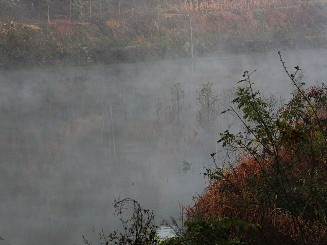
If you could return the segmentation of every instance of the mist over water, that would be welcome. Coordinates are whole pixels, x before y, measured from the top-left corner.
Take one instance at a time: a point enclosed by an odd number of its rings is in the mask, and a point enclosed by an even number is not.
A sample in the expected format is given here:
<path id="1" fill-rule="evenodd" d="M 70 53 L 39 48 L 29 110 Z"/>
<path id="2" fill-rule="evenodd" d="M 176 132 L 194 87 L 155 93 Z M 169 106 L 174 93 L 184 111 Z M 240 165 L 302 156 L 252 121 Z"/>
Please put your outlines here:
<path id="1" fill-rule="evenodd" d="M 276 52 L 242 54 L 221 54 L 195 59 L 193 74 L 190 60 L 170 60 L 153 63 L 123 64 L 106 66 L 66 67 L 1 71 L 0 76 L 0 197 L 0 231 L 5 240 L 0 244 L 82 244 L 81 236 L 97 237 L 97 231 L 103 229 L 108 232 L 117 227 L 117 221 L 113 216 L 112 204 L 115 199 L 127 197 L 136 199 L 143 207 L 155 210 L 158 220 L 179 216 L 179 204 L 188 205 L 196 193 L 202 192 L 206 182 L 202 175 L 204 168 L 212 166 L 210 154 L 215 151 L 219 132 L 237 125 L 232 117 L 219 116 L 210 130 L 199 127 L 196 116 L 199 109 L 196 103 L 196 91 L 205 82 L 212 82 L 214 91 L 219 97 L 219 111 L 225 110 L 229 103 L 233 91 L 245 70 L 258 70 L 252 77 L 256 87 L 261 89 L 265 95 L 287 98 L 292 89 Z M 311 85 L 315 81 L 326 82 L 327 72 L 327 49 L 285 51 L 281 53 L 290 70 L 298 64 L 304 71 L 304 81 Z M 159 100 L 165 109 L 171 106 L 171 87 L 178 82 L 184 91 L 179 125 L 167 122 L 165 114 L 155 115 Z"/>

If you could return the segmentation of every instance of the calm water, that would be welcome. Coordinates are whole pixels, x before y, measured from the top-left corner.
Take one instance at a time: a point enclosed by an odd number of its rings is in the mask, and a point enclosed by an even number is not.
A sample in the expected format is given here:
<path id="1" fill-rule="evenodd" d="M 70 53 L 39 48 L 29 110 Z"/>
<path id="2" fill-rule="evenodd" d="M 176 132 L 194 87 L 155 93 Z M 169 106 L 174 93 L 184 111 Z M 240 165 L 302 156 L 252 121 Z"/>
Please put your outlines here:
<path id="1" fill-rule="evenodd" d="M 245 70 L 258 70 L 252 79 L 265 94 L 285 97 L 292 90 L 280 64 L 277 52 L 238 55 L 221 54 L 195 60 L 193 75 L 189 60 L 164 61 L 150 64 L 124 64 L 108 66 L 74 67 L 4 71 L 0 72 L 0 233 L 5 239 L 1 244 L 82 244 L 82 234 L 95 240 L 97 231 L 103 228 L 108 231 L 117 227 L 117 222 L 113 216 L 112 202 L 118 198 L 130 197 L 136 199 L 145 207 L 155 210 L 159 220 L 179 216 L 179 204 L 188 205 L 196 193 L 201 193 L 205 185 L 205 180 L 202 175 L 205 166 L 211 166 L 210 153 L 215 151 L 219 132 L 235 125 L 234 118 L 226 116 L 216 118 L 211 129 L 202 129 L 195 118 L 199 109 L 196 103 L 196 91 L 202 83 L 212 82 L 214 90 L 220 99 L 219 109 L 223 110 L 231 99 L 232 91 Z M 304 70 L 304 80 L 326 82 L 327 72 L 327 50 L 284 51 L 285 60 L 290 67 L 300 65 Z M 168 118 L 174 107 L 174 98 L 171 94 L 172 86 L 178 82 L 185 93 L 180 99 L 180 114 L 179 125 Z"/>

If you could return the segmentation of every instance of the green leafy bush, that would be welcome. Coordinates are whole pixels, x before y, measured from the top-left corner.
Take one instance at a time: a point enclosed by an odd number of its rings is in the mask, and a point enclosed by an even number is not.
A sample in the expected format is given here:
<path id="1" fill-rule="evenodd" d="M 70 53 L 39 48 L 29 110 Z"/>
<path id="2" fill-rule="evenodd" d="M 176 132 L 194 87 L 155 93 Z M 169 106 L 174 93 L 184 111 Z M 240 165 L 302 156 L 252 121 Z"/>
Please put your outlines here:
<path id="1" fill-rule="evenodd" d="M 168 239 L 159 244 L 162 245 L 169 245 L 186 244 L 190 245 L 209 244 L 219 244 L 223 245 L 232 244 L 243 244 L 240 238 L 236 237 L 230 240 L 230 235 L 233 231 L 244 232 L 251 230 L 256 230 L 256 226 L 250 223 L 240 220 L 224 219 L 220 219 L 214 218 L 208 221 L 202 218 L 196 218 L 196 219 L 185 222 L 185 226 L 186 230 L 181 236 Z"/>

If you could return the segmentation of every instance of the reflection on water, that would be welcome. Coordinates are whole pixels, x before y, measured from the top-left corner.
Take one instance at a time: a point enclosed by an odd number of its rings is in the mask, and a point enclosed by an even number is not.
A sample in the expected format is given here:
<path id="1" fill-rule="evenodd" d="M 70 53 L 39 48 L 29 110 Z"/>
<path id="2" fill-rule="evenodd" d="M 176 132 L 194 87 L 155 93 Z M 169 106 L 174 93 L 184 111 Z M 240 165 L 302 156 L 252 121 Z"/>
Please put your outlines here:
<path id="1" fill-rule="evenodd" d="M 160 242 L 161 241 L 166 240 L 164 239 L 175 237 L 176 235 L 174 231 L 171 227 L 167 226 L 160 226 L 157 232 Z"/>

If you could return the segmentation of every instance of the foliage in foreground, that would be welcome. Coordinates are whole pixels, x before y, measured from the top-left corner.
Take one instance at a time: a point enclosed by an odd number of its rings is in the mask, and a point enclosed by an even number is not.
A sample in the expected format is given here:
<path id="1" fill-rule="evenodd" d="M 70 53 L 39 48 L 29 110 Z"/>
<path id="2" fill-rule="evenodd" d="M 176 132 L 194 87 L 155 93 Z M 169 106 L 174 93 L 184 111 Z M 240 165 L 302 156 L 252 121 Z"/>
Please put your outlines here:
<path id="1" fill-rule="evenodd" d="M 155 216 L 153 212 L 147 209 L 143 209 L 137 201 L 129 198 L 125 198 L 114 202 L 114 207 L 122 225 L 121 231 L 116 230 L 108 234 L 103 231 L 99 232 L 99 244 L 104 245 L 114 244 L 119 245 L 169 245 L 186 244 L 190 245 L 207 244 L 240 244 L 240 239 L 236 238 L 230 240 L 228 234 L 233 230 L 244 232 L 250 229 L 256 230 L 255 226 L 245 221 L 228 219 L 216 219 L 209 222 L 202 219 L 186 221 L 183 227 L 178 227 L 176 220 L 172 219 L 172 225 L 167 224 L 174 230 L 178 237 L 175 237 L 161 241 L 157 234 L 158 227 L 155 223 Z M 84 236 L 83 237 L 83 242 L 87 245 L 92 245 L 93 243 Z"/>
<path id="2" fill-rule="evenodd" d="M 160 242 L 156 234 L 157 228 L 154 222 L 155 218 L 153 213 L 141 207 L 135 200 L 127 199 L 115 203 L 117 213 L 123 225 L 123 232 L 114 232 L 107 236 L 100 233 L 101 244 L 157 244 L 166 245 L 187 244 L 192 245 L 209 244 L 327 244 L 327 89 L 324 84 L 307 88 L 302 80 L 301 69 L 296 66 L 293 74 L 289 72 L 280 56 L 283 67 L 294 87 L 294 91 L 289 101 L 282 106 L 276 106 L 254 89 L 250 72 L 245 72 L 236 93 L 236 98 L 228 111 L 235 113 L 243 125 L 243 129 L 237 134 L 227 131 L 221 134 L 220 142 L 228 151 L 230 156 L 226 166 L 213 169 L 208 169 L 206 175 L 212 180 L 203 194 L 197 197 L 194 206 L 188 208 L 188 218 L 177 237 L 171 238 Z M 131 208 L 130 218 L 123 218 L 126 214 L 126 205 Z M 214 152 L 211 157 L 216 161 Z M 84 237 L 85 244 L 90 244 Z"/>
<path id="3" fill-rule="evenodd" d="M 153 212 L 148 209 L 142 208 L 140 204 L 136 200 L 127 198 L 120 200 L 116 200 L 114 203 L 114 207 L 117 215 L 122 225 L 122 231 L 114 231 L 107 235 L 102 230 L 99 234 L 100 244 L 104 244 L 107 245 L 111 244 L 124 245 L 148 245 L 157 244 L 158 240 L 156 234 L 158 228 L 155 223 L 155 216 Z M 86 245 L 90 245 L 93 243 L 83 236 L 83 240 Z"/>
<path id="4" fill-rule="evenodd" d="M 238 108 L 232 107 L 228 110 L 236 114 L 243 124 L 243 130 L 236 134 L 226 131 L 222 133 L 219 142 L 233 153 L 233 161 L 231 157 L 227 166 L 207 171 L 211 181 L 204 194 L 197 197 L 194 206 L 189 208 L 188 213 L 189 221 L 201 220 L 208 223 L 212 226 L 215 219 L 236 219 L 256 225 L 258 231 L 249 230 L 242 232 L 236 229 L 228 231 L 228 240 L 232 241 L 237 238 L 244 242 L 255 244 L 327 244 L 327 157 L 326 153 L 327 141 L 327 93 L 325 85 L 316 86 L 307 88 L 301 78 L 299 67 L 295 67 L 295 73 L 289 73 L 281 57 L 281 62 L 295 89 L 289 102 L 279 108 L 275 107 L 261 96 L 259 91 L 255 91 L 251 79 L 251 73 L 245 72 L 241 84 L 236 93 L 236 98 L 233 102 Z M 216 154 L 211 154 L 214 159 Z"/>
<path id="5" fill-rule="evenodd" d="M 229 234 L 235 231 L 242 233 L 250 230 L 255 232 L 257 228 L 255 225 L 245 221 L 239 220 L 214 218 L 209 221 L 205 220 L 201 218 L 197 218 L 185 222 L 185 228 L 184 233 L 177 237 L 170 238 L 160 243 L 160 245 L 188 245 L 211 244 L 229 245 L 236 244 L 243 244 L 243 243 L 240 237 L 236 237 L 230 238 Z"/>

